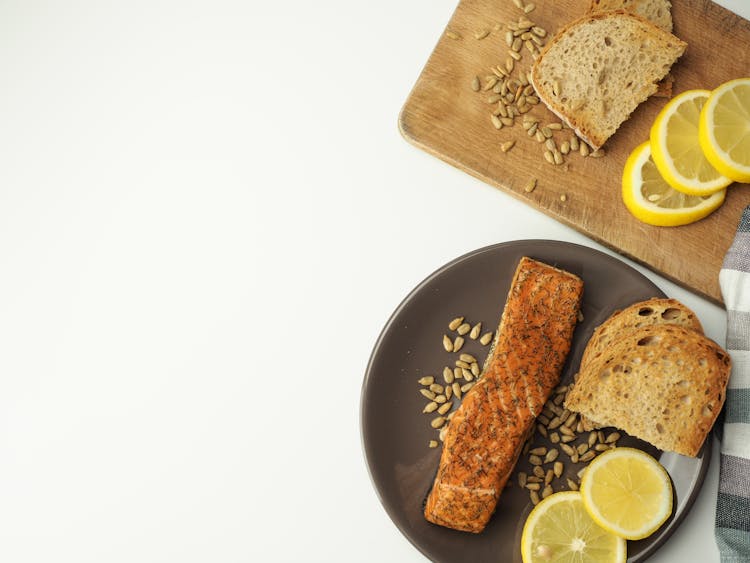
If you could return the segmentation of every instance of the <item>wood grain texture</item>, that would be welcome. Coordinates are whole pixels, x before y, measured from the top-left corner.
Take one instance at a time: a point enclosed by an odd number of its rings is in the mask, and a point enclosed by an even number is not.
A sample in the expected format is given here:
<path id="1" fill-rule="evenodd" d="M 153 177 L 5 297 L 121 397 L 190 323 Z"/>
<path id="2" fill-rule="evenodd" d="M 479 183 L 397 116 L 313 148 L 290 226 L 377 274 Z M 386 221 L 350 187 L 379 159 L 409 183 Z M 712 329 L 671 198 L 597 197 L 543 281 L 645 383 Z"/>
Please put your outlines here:
<path id="1" fill-rule="evenodd" d="M 704 220 L 678 228 L 654 227 L 639 222 L 627 210 L 621 200 L 621 176 L 625 160 L 633 148 L 647 139 L 650 125 L 667 100 L 653 97 L 641 105 L 605 145 L 606 156 L 597 159 L 570 154 L 563 166 L 552 166 L 543 160 L 543 145 L 527 135 L 518 117 L 514 126 L 496 130 L 489 121 L 492 108 L 487 102 L 488 92 L 474 92 L 470 86 L 474 75 L 483 79 L 493 67 L 506 61 L 505 24 L 524 15 L 511 0 L 461 0 L 446 29 L 461 35 L 456 40 L 443 33 L 404 105 L 398 121 L 401 132 L 409 142 L 480 179 L 520 199 L 600 243 L 648 267 L 667 278 L 716 303 L 723 304 L 717 277 L 725 254 L 732 241 L 743 208 L 750 203 L 750 186 L 733 184 L 722 207 Z M 712 89 L 727 80 L 750 75 L 750 22 L 708 0 L 673 0 L 674 34 L 688 43 L 687 51 L 672 69 L 674 78 L 673 95 L 694 88 Z M 527 17 L 551 33 L 585 12 L 590 0 L 535 0 L 536 8 Z M 560 121 L 541 104 L 529 112 L 545 123 Z M 528 70 L 533 59 L 524 48 L 515 73 Z M 530 178 L 538 178 L 537 188 L 528 194 L 523 188 Z M 483 29 L 494 29 L 488 37 L 477 41 L 473 32 Z M 500 144 L 515 139 L 516 146 L 506 154 L 500 150 Z M 558 142 L 570 137 L 570 130 L 554 133 Z"/>

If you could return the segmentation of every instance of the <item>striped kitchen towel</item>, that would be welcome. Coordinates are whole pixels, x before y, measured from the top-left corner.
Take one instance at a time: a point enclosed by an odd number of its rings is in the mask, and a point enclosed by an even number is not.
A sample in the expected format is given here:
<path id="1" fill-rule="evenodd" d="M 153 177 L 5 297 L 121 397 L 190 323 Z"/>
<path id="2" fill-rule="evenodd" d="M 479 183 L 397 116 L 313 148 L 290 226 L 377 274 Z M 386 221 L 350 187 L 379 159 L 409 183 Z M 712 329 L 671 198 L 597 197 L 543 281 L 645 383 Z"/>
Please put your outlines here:
<path id="1" fill-rule="evenodd" d="M 733 244 L 726 255 L 719 277 L 720 285 L 727 312 L 727 326 L 726 347 L 732 359 L 732 370 L 726 395 L 720 461 L 720 476 L 716 515 L 716 539 L 719 549 L 722 563 L 750 563 L 750 206 L 744 210 Z"/>

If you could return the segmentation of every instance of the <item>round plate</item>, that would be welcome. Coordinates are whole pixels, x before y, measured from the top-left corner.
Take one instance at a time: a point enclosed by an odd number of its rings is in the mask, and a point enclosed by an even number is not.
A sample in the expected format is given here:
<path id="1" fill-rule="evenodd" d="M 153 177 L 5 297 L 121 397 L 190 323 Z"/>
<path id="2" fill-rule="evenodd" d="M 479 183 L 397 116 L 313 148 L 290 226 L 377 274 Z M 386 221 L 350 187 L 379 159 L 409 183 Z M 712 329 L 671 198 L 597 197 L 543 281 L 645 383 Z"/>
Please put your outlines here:
<path id="1" fill-rule="evenodd" d="M 373 350 L 364 380 L 361 399 L 361 426 L 363 446 L 370 474 L 383 506 L 400 531 L 430 560 L 443 563 L 520 561 L 520 532 L 531 506 L 528 494 L 517 485 L 515 471 L 500 499 L 495 513 L 485 530 L 479 534 L 460 532 L 429 523 L 423 516 L 423 503 L 432 485 L 440 455 L 440 448 L 429 449 L 428 442 L 439 437 L 428 423 L 435 416 L 421 413 L 426 401 L 419 392 L 418 378 L 431 374 L 441 381 L 443 366 L 454 366 L 456 355 L 445 352 L 442 346 L 442 335 L 450 332 L 446 325 L 456 316 L 465 316 L 468 323 L 484 322 L 482 332 L 494 330 L 497 326 L 516 267 L 521 257 L 527 256 L 574 273 L 584 279 L 583 320 L 576 329 L 570 354 L 562 376 L 563 384 L 571 381 L 585 346 L 595 327 L 616 310 L 641 300 L 665 296 L 652 282 L 628 265 L 608 255 L 583 246 L 558 241 L 528 240 L 498 244 L 469 253 L 440 268 L 410 293 L 389 319 Z M 677 527 L 695 500 L 709 464 L 710 448 L 705 445 L 696 459 L 662 452 L 643 442 L 625 435 L 618 444 L 640 448 L 655 456 L 666 468 L 672 478 L 675 495 L 673 516 L 654 535 L 644 540 L 628 542 L 628 562 L 643 561 L 665 542 Z M 463 350 L 477 357 L 481 365 L 488 348 L 467 337 Z M 574 477 L 582 465 L 575 466 L 561 453 L 567 476 Z M 522 457 L 516 469 L 531 474 L 529 463 Z M 534 443 L 545 444 L 538 433 Z"/>

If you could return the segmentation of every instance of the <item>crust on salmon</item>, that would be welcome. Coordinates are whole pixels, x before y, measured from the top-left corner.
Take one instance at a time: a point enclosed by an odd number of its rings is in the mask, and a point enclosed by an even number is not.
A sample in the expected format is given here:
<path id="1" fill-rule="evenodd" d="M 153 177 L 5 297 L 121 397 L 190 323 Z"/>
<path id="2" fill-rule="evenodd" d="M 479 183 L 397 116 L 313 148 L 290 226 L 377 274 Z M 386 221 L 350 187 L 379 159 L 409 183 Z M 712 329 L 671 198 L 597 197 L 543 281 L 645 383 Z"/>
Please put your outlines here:
<path id="1" fill-rule="evenodd" d="M 535 420 L 552 391 L 559 382 L 564 364 L 570 349 L 574 329 L 577 322 L 584 283 L 575 275 L 523 256 L 516 270 L 495 338 L 477 384 L 467 393 L 448 425 L 436 478 L 427 499 L 424 514 L 427 521 L 458 530 L 478 533 L 483 530 L 495 510 L 500 494 L 514 467 Z"/>

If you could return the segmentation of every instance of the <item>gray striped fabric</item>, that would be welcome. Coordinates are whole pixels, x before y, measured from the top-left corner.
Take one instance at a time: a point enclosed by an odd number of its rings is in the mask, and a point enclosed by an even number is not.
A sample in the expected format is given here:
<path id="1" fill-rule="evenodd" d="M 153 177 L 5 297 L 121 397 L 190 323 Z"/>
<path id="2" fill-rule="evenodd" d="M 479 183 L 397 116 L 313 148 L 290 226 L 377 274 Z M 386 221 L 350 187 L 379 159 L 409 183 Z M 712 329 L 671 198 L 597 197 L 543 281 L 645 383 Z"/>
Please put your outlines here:
<path id="1" fill-rule="evenodd" d="M 715 533 L 722 563 L 746 563 L 750 561 L 750 206 L 744 210 L 734 241 L 725 258 L 719 278 L 727 313 L 727 338 L 726 347 L 732 358 L 733 366 L 725 402 L 720 463 L 720 478 L 717 504 Z"/>

